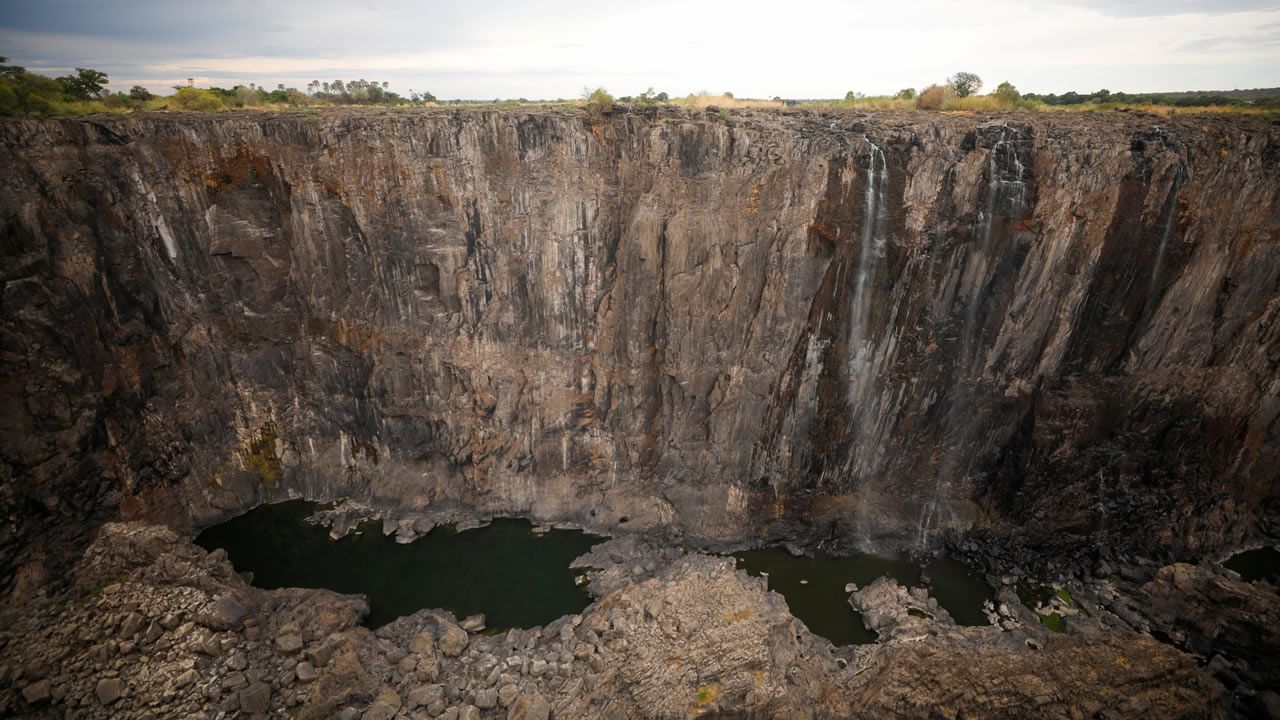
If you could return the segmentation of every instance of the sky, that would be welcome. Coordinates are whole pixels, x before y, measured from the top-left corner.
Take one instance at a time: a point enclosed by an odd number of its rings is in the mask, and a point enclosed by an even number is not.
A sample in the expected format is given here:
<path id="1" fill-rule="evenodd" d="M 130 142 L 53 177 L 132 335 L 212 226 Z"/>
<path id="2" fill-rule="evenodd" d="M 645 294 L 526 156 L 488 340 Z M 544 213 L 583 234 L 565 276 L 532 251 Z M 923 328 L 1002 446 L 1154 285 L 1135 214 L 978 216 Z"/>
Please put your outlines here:
<path id="1" fill-rule="evenodd" d="M 192 78 L 197 86 L 285 85 L 303 88 L 310 80 L 384 80 L 397 92 L 430 91 L 442 99 L 577 98 L 585 87 L 603 86 L 621 97 L 653 88 L 673 94 L 729 91 L 740 97 L 831 98 L 853 91 L 875 96 L 939 82 L 959 70 L 978 73 L 989 88 L 1008 80 L 1024 92 L 1213 90 L 1280 86 L 1280 0 L 881 0 L 875 3 L 840 0 L 467 0 L 459 2 L 385 0 L 0 0 L 0 55 L 41 74 L 60 75 L 80 66 L 108 72 L 112 90 L 142 85 L 158 93 Z"/>

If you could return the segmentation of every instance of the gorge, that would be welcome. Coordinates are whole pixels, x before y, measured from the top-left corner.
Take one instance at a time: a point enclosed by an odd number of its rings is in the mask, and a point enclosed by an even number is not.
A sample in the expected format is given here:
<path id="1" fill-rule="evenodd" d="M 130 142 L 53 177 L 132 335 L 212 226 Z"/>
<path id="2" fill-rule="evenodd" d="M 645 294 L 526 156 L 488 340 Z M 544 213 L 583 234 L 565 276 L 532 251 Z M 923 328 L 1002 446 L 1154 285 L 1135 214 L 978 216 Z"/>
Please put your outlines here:
<path id="1" fill-rule="evenodd" d="M 1276 587 L 1223 568 L 1226 556 L 1280 540 L 1280 131 L 1263 120 L 1205 115 L 756 111 L 639 106 L 597 116 L 567 109 L 172 113 L 0 121 L 0 388 L 0 573 L 8 605 L 20 613 L 3 645 L 6 713 L 145 717 L 298 712 L 305 717 L 539 717 L 709 717 L 982 716 L 1280 715 Z M 444 613 L 422 611 L 373 630 L 361 626 L 362 600 L 325 591 L 253 589 L 225 559 L 189 544 L 198 531 L 265 503 L 295 498 L 335 503 L 325 520 L 337 534 L 368 518 L 405 543 L 441 524 L 514 516 L 613 536 L 587 554 L 594 604 L 578 615 L 500 636 L 466 631 Z M 974 629 L 908 613 L 908 589 L 881 580 L 849 592 L 879 643 L 842 649 L 810 634 L 763 583 L 710 554 L 782 544 L 804 551 L 949 552 L 979 566 L 996 587 L 995 624 Z M 1031 581 L 1069 590 L 1067 632 L 1049 632 L 1014 592 Z M 40 636 L 71 669 L 43 667 L 19 639 Z M 107 640 L 82 637 L 92 614 L 111 618 Z"/>

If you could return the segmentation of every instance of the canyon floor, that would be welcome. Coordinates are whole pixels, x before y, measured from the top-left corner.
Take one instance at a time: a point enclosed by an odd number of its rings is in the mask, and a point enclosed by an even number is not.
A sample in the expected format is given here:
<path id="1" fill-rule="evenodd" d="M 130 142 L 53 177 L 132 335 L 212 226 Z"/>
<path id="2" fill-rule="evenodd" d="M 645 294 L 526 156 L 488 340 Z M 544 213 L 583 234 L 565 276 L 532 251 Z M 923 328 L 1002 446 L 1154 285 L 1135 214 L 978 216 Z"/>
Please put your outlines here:
<path id="1" fill-rule="evenodd" d="M 799 718 L 966 717 L 1125 718 L 1274 717 L 1280 708 L 1277 694 L 1280 602 L 1274 586 L 1247 582 L 1217 564 L 1166 564 L 1118 558 L 1082 573 L 1059 575 L 1071 598 L 1065 632 L 1051 632 L 1017 599 L 1014 575 L 994 576 L 1001 584 L 994 625 L 957 627 L 926 598 L 884 578 L 852 593 L 852 601 L 881 639 L 875 644 L 834 647 L 791 616 L 783 598 L 724 559 L 624 534 L 607 541 L 576 562 L 587 570 L 595 602 L 585 611 L 533 629 L 486 634 L 482 616 L 461 620 L 444 611 L 424 610 L 372 631 L 360 624 L 369 607 L 361 597 L 309 589 L 261 590 L 246 583 L 219 549 L 209 553 L 163 527 L 136 523 L 106 524 L 71 575 L 69 590 L 7 615 L 0 648 L 0 715 L 37 718 L 220 718 L 255 716 L 362 719 L 423 718 Z M 1012 558 L 969 539 L 955 548 L 991 568 L 1012 567 Z"/>

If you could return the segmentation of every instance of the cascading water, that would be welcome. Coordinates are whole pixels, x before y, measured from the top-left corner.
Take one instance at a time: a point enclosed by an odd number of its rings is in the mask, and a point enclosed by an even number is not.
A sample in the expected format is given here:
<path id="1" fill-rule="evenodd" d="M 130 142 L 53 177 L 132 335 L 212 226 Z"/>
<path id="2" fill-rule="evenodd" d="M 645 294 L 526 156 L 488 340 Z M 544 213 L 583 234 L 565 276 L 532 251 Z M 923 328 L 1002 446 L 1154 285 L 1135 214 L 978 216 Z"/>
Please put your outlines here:
<path id="1" fill-rule="evenodd" d="M 1152 303 L 1160 286 L 1167 249 L 1176 224 L 1177 208 L 1177 195 L 1184 181 L 1184 167 L 1179 163 L 1165 205 L 1164 213 L 1165 217 L 1161 240 L 1158 249 L 1152 271 L 1147 299 L 1148 306 Z"/>
<path id="2" fill-rule="evenodd" d="M 861 242 L 851 297 L 848 343 L 848 401 L 852 421 L 857 424 L 856 440 L 849 454 L 849 464 L 856 467 L 859 459 L 866 451 L 872 422 L 868 409 L 870 392 L 876 375 L 876 357 L 870 329 L 871 300 L 876 272 L 887 241 L 887 210 L 884 196 L 888 178 L 887 160 L 883 150 L 869 139 L 865 139 L 868 147 L 868 156 Z M 858 525 L 864 546 L 870 547 L 870 504 L 864 496 L 858 506 Z M 868 490 L 863 481 L 863 495 Z"/>
<path id="3" fill-rule="evenodd" d="M 864 206 L 864 215 L 859 256 L 851 299 L 849 341 L 849 402 L 856 415 L 861 413 L 866 401 L 865 395 L 875 376 L 870 367 L 874 349 L 870 336 L 871 289 L 879 260 L 883 254 L 886 239 L 887 211 L 884 200 L 885 187 L 888 176 L 887 163 L 883 150 L 867 139 L 869 151 Z"/>
<path id="4" fill-rule="evenodd" d="M 963 440 L 967 410 L 972 404 L 983 369 L 978 362 L 983 330 L 978 316 L 987 282 L 994 249 L 995 217 L 998 211 L 1008 217 L 1021 211 L 1026 201 L 1025 167 L 1016 153 L 1021 132 L 1006 125 L 1001 127 L 1000 135 L 989 151 L 987 201 L 984 211 L 980 213 L 974 235 L 978 241 L 968 256 L 961 285 L 968 290 L 962 323 L 950 405 L 944 427 L 951 441 L 937 471 L 932 498 L 923 504 L 917 526 L 916 545 L 927 546 L 931 530 L 942 523 L 941 518 L 954 519 L 955 512 L 947 500 L 950 480 L 967 475 L 967 462 Z"/>

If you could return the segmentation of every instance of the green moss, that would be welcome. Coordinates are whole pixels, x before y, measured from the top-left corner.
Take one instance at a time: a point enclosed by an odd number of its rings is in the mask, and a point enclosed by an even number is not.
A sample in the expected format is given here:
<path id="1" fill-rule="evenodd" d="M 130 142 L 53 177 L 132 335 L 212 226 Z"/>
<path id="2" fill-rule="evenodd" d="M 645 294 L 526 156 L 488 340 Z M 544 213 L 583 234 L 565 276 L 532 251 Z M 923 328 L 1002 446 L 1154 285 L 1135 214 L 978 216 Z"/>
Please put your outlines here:
<path id="1" fill-rule="evenodd" d="M 711 704 L 718 698 L 719 692 L 718 684 L 707 684 L 699 687 L 695 694 L 695 704 L 698 706 L 705 706 Z"/>
<path id="2" fill-rule="evenodd" d="M 1074 605 L 1073 599 L 1069 591 L 1065 588 L 1059 588 L 1056 592 L 1057 597 L 1063 601 L 1066 605 L 1070 606 Z"/>
<path id="3" fill-rule="evenodd" d="M 276 445 L 278 437 L 275 423 L 269 421 L 263 427 L 255 438 L 251 439 L 245 454 L 246 467 L 258 475 L 264 486 L 270 489 L 279 485 L 282 475 L 282 463 L 276 452 Z"/>
<path id="4" fill-rule="evenodd" d="M 1052 632 L 1062 632 L 1065 625 L 1064 617 L 1058 613 L 1039 614 L 1040 621 L 1045 628 Z"/>

